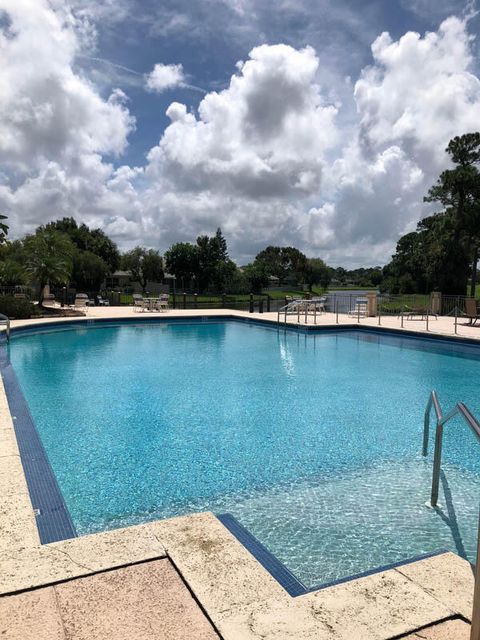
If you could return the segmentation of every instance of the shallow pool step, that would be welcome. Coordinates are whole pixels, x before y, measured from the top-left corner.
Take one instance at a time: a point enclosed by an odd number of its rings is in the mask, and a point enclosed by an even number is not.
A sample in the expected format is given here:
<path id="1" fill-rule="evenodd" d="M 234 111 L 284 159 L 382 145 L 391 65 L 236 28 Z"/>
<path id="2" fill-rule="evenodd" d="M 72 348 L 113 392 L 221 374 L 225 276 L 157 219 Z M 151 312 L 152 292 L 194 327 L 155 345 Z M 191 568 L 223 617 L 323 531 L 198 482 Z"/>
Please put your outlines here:
<path id="1" fill-rule="evenodd" d="M 299 580 L 272 554 L 244 527 L 240 524 L 236 518 L 230 514 L 227 513 L 216 516 L 220 521 L 247 549 L 262 565 L 282 586 L 292 598 L 308 592 L 308 588 Z"/>

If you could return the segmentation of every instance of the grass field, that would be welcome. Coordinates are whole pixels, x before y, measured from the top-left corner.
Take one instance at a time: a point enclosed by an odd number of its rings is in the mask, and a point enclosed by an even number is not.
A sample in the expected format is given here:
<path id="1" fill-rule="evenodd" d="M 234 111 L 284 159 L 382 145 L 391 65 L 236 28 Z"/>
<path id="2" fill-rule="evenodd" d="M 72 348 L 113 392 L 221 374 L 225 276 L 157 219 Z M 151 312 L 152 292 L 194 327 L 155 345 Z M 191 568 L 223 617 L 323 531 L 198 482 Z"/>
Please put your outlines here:
<path id="1" fill-rule="evenodd" d="M 382 300 L 379 305 L 380 314 L 391 314 L 393 315 L 413 311 L 421 312 L 422 310 L 426 310 L 430 308 L 430 295 L 426 294 L 406 294 L 404 295 L 400 295 L 390 299 Z"/>

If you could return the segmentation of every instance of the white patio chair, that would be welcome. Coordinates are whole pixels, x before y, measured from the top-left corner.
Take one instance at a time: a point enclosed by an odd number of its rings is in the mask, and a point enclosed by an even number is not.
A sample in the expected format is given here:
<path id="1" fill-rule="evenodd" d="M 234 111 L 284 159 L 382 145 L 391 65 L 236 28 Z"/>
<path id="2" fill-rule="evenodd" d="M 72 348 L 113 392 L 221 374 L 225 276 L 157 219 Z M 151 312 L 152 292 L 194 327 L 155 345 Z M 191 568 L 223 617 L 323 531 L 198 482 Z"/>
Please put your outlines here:
<path id="1" fill-rule="evenodd" d="M 353 307 L 348 313 L 349 316 L 362 317 L 367 317 L 367 308 L 368 302 L 367 298 L 363 297 L 356 298 L 354 309 Z"/>
<path id="2" fill-rule="evenodd" d="M 133 303 L 134 311 L 145 311 L 146 307 L 145 302 L 142 295 L 138 294 L 133 294 L 132 299 L 133 297 Z"/>
<path id="3" fill-rule="evenodd" d="M 323 297 L 315 297 L 311 298 L 310 302 L 309 307 L 312 312 L 323 313 L 327 312 L 326 311 L 326 297 L 321 296 Z"/>
<path id="4" fill-rule="evenodd" d="M 164 294 L 160 295 L 157 301 L 155 306 L 158 311 L 167 311 L 169 310 L 169 306 L 168 295 Z"/>

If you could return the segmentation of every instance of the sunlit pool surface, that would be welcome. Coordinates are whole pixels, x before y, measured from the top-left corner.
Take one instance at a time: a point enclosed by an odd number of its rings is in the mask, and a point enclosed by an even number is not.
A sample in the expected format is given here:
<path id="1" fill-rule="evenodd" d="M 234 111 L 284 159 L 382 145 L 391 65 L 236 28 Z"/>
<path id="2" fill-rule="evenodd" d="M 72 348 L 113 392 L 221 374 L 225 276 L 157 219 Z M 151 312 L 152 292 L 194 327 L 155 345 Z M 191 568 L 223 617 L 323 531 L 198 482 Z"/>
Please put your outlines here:
<path id="1" fill-rule="evenodd" d="M 227 320 L 219 323 L 124 324 L 60 330 L 13 337 L 10 349 L 12 362 L 77 531 L 83 534 L 205 510 L 232 514 L 310 589 L 326 582 L 441 549 L 449 549 L 474 561 L 478 511 L 480 466 L 478 442 L 459 418 L 446 426 L 440 505 L 438 512 L 425 507 L 430 491 L 432 456 L 425 460 L 420 456 L 424 410 L 430 390 L 436 389 L 445 410 L 461 399 L 479 416 L 480 348 L 352 331 L 309 335 Z"/>

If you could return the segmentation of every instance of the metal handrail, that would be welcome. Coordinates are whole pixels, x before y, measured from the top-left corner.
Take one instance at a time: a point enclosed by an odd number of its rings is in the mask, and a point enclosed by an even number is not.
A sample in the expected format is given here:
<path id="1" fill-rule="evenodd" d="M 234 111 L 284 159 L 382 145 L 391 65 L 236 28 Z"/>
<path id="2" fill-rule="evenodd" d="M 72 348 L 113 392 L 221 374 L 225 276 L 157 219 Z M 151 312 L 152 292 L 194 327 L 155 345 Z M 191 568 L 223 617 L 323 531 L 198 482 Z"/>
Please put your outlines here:
<path id="1" fill-rule="evenodd" d="M 437 421 L 441 419 L 442 415 L 437 393 L 434 389 L 430 394 L 425 411 L 424 418 L 424 429 L 423 444 L 422 455 L 427 457 L 428 451 L 429 433 L 430 419 L 430 415 L 432 407 L 433 406 L 435 410 Z"/>
<path id="2" fill-rule="evenodd" d="M 430 417 L 432 406 L 434 407 L 436 415 L 436 426 L 433 473 L 432 483 L 431 506 L 435 507 L 437 505 L 443 440 L 443 428 L 447 422 L 460 413 L 479 441 L 480 439 L 480 424 L 463 402 L 458 403 L 445 415 L 443 415 L 436 391 L 432 391 L 429 397 L 426 408 L 424 418 L 424 427 L 422 455 L 427 456 L 428 452 L 428 448 L 430 425 Z"/>
<path id="3" fill-rule="evenodd" d="M 437 421 L 436 427 L 433 471 L 431 497 L 431 507 L 437 507 L 438 498 L 443 438 L 443 428 L 455 415 L 461 415 L 476 437 L 480 442 L 480 423 L 473 415 L 463 402 L 458 402 L 445 416 L 442 413 L 437 394 L 433 389 L 427 403 L 424 419 L 424 429 L 422 454 L 427 457 L 430 425 L 430 417 L 432 406 L 434 407 Z M 480 516 L 477 537 L 477 549 L 475 573 L 475 579 L 470 640 L 480 640 Z"/>
<path id="4" fill-rule="evenodd" d="M 323 299 L 314 299 L 299 298 L 292 300 L 278 310 L 277 315 L 277 323 L 280 323 L 280 314 L 284 313 L 284 323 L 287 324 L 287 315 L 297 315 L 297 321 L 299 324 L 301 315 L 304 319 L 305 324 L 308 324 L 308 315 L 313 315 L 314 319 L 314 324 L 316 324 L 317 318 L 317 311 L 321 314 L 321 309 L 316 308 L 320 303 L 324 305 Z M 313 307 L 313 313 L 311 312 Z"/>
<path id="5" fill-rule="evenodd" d="M 5 315 L 0 313 L 0 325 L 5 325 L 5 331 L 7 342 L 11 341 L 10 340 L 10 319 Z"/>

